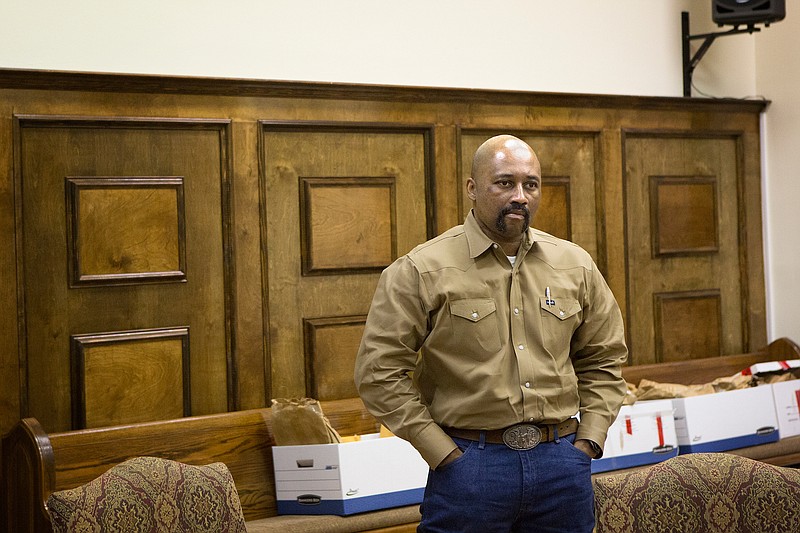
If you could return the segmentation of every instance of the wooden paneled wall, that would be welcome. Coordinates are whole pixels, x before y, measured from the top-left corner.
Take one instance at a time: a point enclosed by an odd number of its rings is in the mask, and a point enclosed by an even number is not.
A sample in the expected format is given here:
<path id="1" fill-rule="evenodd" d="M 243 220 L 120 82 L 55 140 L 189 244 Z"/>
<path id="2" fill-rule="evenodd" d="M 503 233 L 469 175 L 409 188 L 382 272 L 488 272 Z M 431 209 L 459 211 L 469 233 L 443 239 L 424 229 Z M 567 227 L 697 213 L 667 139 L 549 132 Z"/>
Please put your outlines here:
<path id="1" fill-rule="evenodd" d="M 310 395 L 324 400 L 355 396 L 351 367 L 380 270 L 417 244 L 461 222 L 470 208 L 464 189 L 475 147 L 494 133 L 513 133 L 527 140 L 541 156 L 545 196 L 533 225 L 586 247 L 602 269 L 625 314 L 632 363 L 639 364 L 747 352 L 766 344 L 760 189 L 759 118 L 764 102 L 556 94 L 0 70 L 0 307 L 0 431 L 4 432 L 22 416 L 36 416 L 48 432 L 266 406 L 271 398 Z"/>

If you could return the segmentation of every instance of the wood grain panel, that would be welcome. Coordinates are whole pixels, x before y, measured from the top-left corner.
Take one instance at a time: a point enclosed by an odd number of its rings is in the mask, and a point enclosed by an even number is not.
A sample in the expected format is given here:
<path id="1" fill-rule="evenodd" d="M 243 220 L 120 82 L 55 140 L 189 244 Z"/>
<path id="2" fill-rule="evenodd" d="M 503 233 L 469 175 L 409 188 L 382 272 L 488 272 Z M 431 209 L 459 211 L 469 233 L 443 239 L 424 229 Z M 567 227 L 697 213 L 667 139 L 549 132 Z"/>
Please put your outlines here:
<path id="1" fill-rule="evenodd" d="M 308 319 L 304 320 L 305 328 L 306 384 L 308 396 L 322 400 L 332 400 L 358 397 L 353 378 L 353 371 L 367 315 L 354 316 Z"/>
<path id="2" fill-rule="evenodd" d="M 330 358 L 323 353 L 318 358 L 315 350 L 330 350 L 327 354 L 336 353 L 337 347 L 313 343 L 313 353 L 303 358 L 304 320 L 322 317 L 359 316 L 367 313 L 381 269 L 347 268 L 343 265 L 361 265 L 366 260 L 392 260 L 427 239 L 432 225 L 428 212 L 431 197 L 430 130 L 426 128 L 390 128 L 382 124 L 263 124 L 261 144 L 265 219 L 261 226 L 265 236 L 264 261 L 268 292 L 263 298 L 268 304 L 269 361 L 273 386 L 271 397 L 304 396 L 309 388 L 327 394 L 339 394 L 338 383 L 352 382 L 353 366 L 326 366 L 321 375 L 324 382 L 317 385 L 307 373 L 306 359 L 320 364 Z M 339 249 L 324 251 L 337 268 L 328 272 L 318 269 L 313 276 L 302 276 L 303 246 L 300 199 L 306 197 L 301 188 L 302 183 L 314 184 L 314 193 L 325 192 L 328 201 L 314 206 L 315 219 L 341 232 L 342 237 L 333 237 Z M 352 194 L 341 195 L 341 183 L 361 183 L 361 179 L 382 185 L 372 190 L 379 213 L 360 213 L 361 202 L 355 201 Z M 396 214 L 391 235 L 387 232 L 391 220 L 386 211 L 388 199 L 386 186 L 391 183 L 394 189 Z M 388 257 L 384 242 L 376 249 L 376 235 L 396 241 Z M 362 230 L 369 235 L 365 240 L 357 237 Z M 376 221 L 380 222 L 378 227 L 365 226 Z"/>
<path id="3" fill-rule="evenodd" d="M 660 358 L 701 357 L 745 352 L 746 317 L 743 313 L 748 296 L 742 276 L 746 259 L 739 245 L 745 241 L 739 231 L 743 224 L 739 201 L 738 145 L 735 136 L 723 133 L 713 136 L 672 135 L 660 132 L 644 132 L 625 135 L 625 206 L 628 290 L 627 325 L 632 364 L 656 363 Z M 667 310 L 653 304 L 657 294 L 694 293 L 699 291 L 714 291 L 719 311 L 710 311 L 707 300 L 694 300 L 692 305 L 673 304 L 673 300 L 664 300 Z M 654 253 L 656 246 L 668 253 Z M 707 246 L 713 238 L 717 246 Z"/>
<path id="4" fill-rule="evenodd" d="M 306 392 L 303 320 L 365 314 L 376 274 L 353 269 L 334 274 L 303 276 L 298 177 L 343 179 L 368 177 L 397 178 L 397 254 L 463 220 L 467 208 L 463 188 L 471 157 L 470 138 L 502 133 L 516 134 L 532 142 L 542 160 L 546 181 L 542 208 L 534 224 L 558 235 L 569 220 L 572 239 L 591 251 L 628 317 L 643 319 L 630 325 L 632 362 L 656 359 L 653 293 L 715 289 L 705 276 L 710 269 L 720 282 L 722 352 L 728 351 L 733 334 L 748 351 L 767 343 L 762 241 L 759 118 L 767 102 L 747 101 L 348 85 L 340 84 L 0 70 L 0 305 L 9 312 L 0 314 L 0 431 L 10 429 L 20 416 L 37 415 L 49 432 L 71 427 L 69 335 L 187 324 L 192 328 L 193 413 L 265 406 L 271 396 Z M 68 177 L 184 176 L 187 282 L 69 288 L 64 179 Z M 718 176 L 719 252 L 670 255 L 653 266 L 649 194 L 631 190 L 632 175 L 646 188 L 650 177 Z M 736 167 L 738 182 L 727 181 L 712 162 L 651 168 L 636 161 L 629 144 L 631 137 L 728 140 L 736 150 L 720 151 L 720 163 Z M 694 146 L 685 151 L 655 147 L 646 153 L 646 160 L 694 160 Z M 736 228 L 739 244 L 737 273 L 717 265 L 717 256 L 731 257 L 728 232 Z M 733 332 L 726 322 L 737 304 L 746 330 Z M 407 196 L 425 197 L 422 209 L 408 209 Z M 311 132 L 321 135 L 313 142 L 284 140 Z M 697 273 L 675 286 L 673 271 Z M 554 187 L 554 178 L 569 178 L 569 191 Z M 626 210 L 633 202 L 643 208 L 634 221 Z M 738 198 L 737 216 L 731 216 L 730 193 Z M 352 253 L 353 245 L 344 245 L 341 256 Z M 422 184 L 408 177 L 425 175 Z"/>
<path id="5" fill-rule="evenodd" d="M 301 178 L 301 214 L 302 262 L 304 275 L 353 271 L 380 271 L 391 263 L 397 256 L 397 234 L 395 208 L 395 178 Z M 341 253 L 346 249 L 348 253 Z"/>
<path id="6" fill-rule="evenodd" d="M 602 177 L 598 169 L 597 142 L 597 132 L 588 131 L 533 131 L 508 129 L 491 131 L 461 128 L 458 147 L 462 222 L 471 207 L 471 202 L 465 194 L 466 182 L 471 172 L 472 158 L 479 145 L 491 136 L 503 133 L 513 134 L 527 142 L 535 151 L 542 167 L 542 181 L 540 206 L 531 223 L 536 228 L 577 243 L 589 252 L 603 271 L 605 267 L 605 257 L 600 247 L 604 237 L 598 203 L 601 199 L 597 194 L 597 188 L 602 186 Z"/>
<path id="7" fill-rule="evenodd" d="M 720 296 L 719 290 L 706 291 L 667 293 L 659 293 L 654 295 L 656 339 L 656 362 L 671 362 L 712 357 L 721 355 L 722 322 Z"/>
<path id="8" fill-rule="evenodd" d="M 133 284 L 147 282 L 186 281 L 185 264 L 185 211 L 182 178 L 130 178 L 126 177 L 88 178 L 69 177 L 67 181 L 67 223 L 69 243 L 70 286 L 118 284 Z"/>
<path id="9" fill-rule="evenodd" d="M 572 240 L 572 218 L 570 192 L 570 178 L 563 176 L 548 176 L 542 187 L 542 192 L 539 209 L 536 216 L 536 227 L 557 237 L 568 240 Z"/>
<path id="10" fill-rule="evenodd" d="M 71 341 L 73 368 L 73 426 L 77 428 L 101 427 L 191 416 L 189 357 L 189 328 L 162 329 L 79 335 L 73 335 Z"/>
<path id="11" fill-rule="evenodd" d="M 652 176 L 650 183 L 651 222 L 653 239 L 653 255 L 658 256 L 674 254 L 694 254 L 716 252 L 719 246 L 717 219 L 717 181 L 715 177 L 670 177 Z"/>
<path id="12" fill-rule="evenodd" d="M 17 179 L 21 202 L 18 214 L 21 310 L 22 326 L 26 336 L 23 356 L 26 364 L 28 410 L 49 431 L 70 429 L 73 418 L 70 406 L 70 336 L 89 332 L 142 330 L 185 324 L 194 331 L 191 356 L 192 412 L 198 414 L 223 411 L 235 400 L 235 389 L 227 393 L 235 375 L 231 353 L 231 295 L 228 290 L 230 243 L 227 236 L 228 216 L 227 121 L 146 119 L 142 118 L 99 119 L 76 117 L 19 116 L 17 140 L 18 154 Z M 181 267 L 181 217 L 178 205 L 181 187 L 184 205 L 185 273 L 155 284 L 106 284 L 109 278 L 135 276 L 154 277 L 141 260 L 125 267 L 130 273 L 109 272 L 108 257 L 119 253 L 118 242 L 141 257 L 163 257 L 157 268 Z M 91 261 L 84 273 L 93 285 L 100 278 L 101 286 L 71 288 L 69 235 L 78 232 L 74 255 Z M 144 176 L 182 178 L 183 187 L 172 181 L 163 187 L 147 178 L 134 187 L 125 179 Z M 74 178 L 71 186 L 75 205 L 65 193 L 66 178 Z M 80 212 L 87 204 L 101 211 Z M 106 179 L 108 187 L 97 187 L 95 183 Z M 170 245 L 170 250 L 156 250 L 160 245 Z"/>

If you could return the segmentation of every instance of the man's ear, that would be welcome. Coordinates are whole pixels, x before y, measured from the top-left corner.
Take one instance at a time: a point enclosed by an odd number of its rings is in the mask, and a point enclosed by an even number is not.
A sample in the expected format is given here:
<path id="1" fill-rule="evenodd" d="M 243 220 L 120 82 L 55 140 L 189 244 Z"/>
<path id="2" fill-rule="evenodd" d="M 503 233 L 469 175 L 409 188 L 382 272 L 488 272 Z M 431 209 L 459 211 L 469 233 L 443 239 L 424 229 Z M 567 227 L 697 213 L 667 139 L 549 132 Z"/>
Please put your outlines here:
<path id="1" fill-rule="evenodd" d="M 466 186 L 467 190 L 467 194 L 470 199 L 470 200 L 475 201 L 476 198 L 475 193 L 475 181 L 471 177 L 467 179 Z"/>

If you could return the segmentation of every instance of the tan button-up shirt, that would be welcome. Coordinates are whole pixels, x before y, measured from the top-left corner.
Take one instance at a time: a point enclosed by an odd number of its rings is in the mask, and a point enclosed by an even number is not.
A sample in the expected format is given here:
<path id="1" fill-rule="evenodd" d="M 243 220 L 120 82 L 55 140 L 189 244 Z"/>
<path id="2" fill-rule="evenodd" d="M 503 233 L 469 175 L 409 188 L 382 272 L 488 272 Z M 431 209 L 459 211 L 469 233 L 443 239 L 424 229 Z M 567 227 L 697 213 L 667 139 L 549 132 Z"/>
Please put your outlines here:
<path id="1" fill-rule="evenodd" d="M 440 426 L 468 429 L 498 429 L 521 422 L 557 423 L 581 412 L 577 439 L 585 438 L 602 445 L 627 390 L 620 370 L 627 357 L 621 313 L 611 291 L 590 256 L 579 246 L 530 228 L 518 252 L 513 266 L 500 247 L 485 235 L 471 212 L 463 225 L 451 229 L 396 260 L 382 274 L 371 306 L 356 362 L 355 381 L 367 408 L 389 429 L 415 446 L 431 467 L 436 467 L 456 446 Z"/>

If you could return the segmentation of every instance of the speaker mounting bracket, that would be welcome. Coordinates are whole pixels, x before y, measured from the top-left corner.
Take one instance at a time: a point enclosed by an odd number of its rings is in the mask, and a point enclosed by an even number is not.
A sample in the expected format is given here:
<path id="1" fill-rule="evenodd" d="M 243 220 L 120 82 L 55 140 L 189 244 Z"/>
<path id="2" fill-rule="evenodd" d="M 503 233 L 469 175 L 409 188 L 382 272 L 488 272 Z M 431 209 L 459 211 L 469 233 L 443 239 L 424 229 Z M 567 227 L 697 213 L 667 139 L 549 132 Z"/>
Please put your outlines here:
<path id="1" fill-rule="evenodd" d="M 691 83 L 693 72 L 697 65 L 708 50 L 716 38 L 731 35 L 759 32 L 760 28 L 755 27 L 754 23 L 747 24 L 745 28 L 741 29 L 737 25 L 732 29 L 728 31 L 708 33 L 695 35 L 690 35 L 689 22 L 689 12 L 682 12 L 682 46 L 683 68 L 683 97 L 691 97 Z M 703 42 L 692 57 L 690 47 L 690 41 L 703 38 Z"/>

